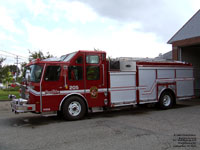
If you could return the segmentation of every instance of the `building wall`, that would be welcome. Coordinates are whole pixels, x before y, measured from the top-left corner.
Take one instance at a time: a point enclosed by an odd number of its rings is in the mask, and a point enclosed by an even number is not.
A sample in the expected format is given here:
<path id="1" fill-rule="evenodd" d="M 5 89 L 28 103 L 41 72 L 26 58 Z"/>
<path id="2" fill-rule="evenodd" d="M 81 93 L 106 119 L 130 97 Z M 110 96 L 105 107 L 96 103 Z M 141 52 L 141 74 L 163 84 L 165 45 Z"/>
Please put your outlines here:
<path id="1" fill-rule="evenodd" d="M 174 60 L 178 60 L 178 47 L 176 46 L 172 46 L 172 59 Z"/>
<path id="2" fill-rule="evenodd" d="M 179 41 L 173 42 L 172 45 L 172 54 L 173 60 L 179 60 L 179 57 L 178 57 L 180 53 L 180 48 L 183 47 L 189 46 L 196 45 L 200 44 L 200 37 L 194 37 L 196 38 L 187 39 Z"/>
<path id="3" fill-rule="evenodd" d="M 200 45 L 197 45 L 193 46 L 185 47 L 181 48 L 181 60 L 184 61 L 192 63 L 193 67 L 194 67 L 194 71 L 195 85 L 195 94 L 196 96 L 200 96 L 200 60 L 199 62 L 200 56 Z"/>
<path id="4" fill-rule="evenodd" d="M 172 54 L 173 60 L 186 61 L 184 62 L 192 63 L 194 67 L 195 86 L 195 94 L 198 98 L 200 95 L 200 60 L 199 62 L 200 56 L 200 38 L 192 38 L 194 39 L 190 39 L 176 42 L 177 43 L 173 43 L 172 48 Z"/>

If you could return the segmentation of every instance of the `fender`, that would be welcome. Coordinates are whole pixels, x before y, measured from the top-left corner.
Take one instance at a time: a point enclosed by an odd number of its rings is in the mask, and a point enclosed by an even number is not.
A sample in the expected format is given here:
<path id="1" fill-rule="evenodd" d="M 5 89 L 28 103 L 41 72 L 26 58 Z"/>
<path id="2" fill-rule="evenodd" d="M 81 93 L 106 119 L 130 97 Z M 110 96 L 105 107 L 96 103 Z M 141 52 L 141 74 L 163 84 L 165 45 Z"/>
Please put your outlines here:
<path id="1" fill-rule="evenodd" d="M 82 98 L 85 102 L 87 109 L 89 108 L 88 105 L 86 98 L 81 94 L 79 93 L 71 93 L 67 95 L 62 99 L 62 101 L 60 103 L 59 107 L 59 111 L 61 111 L 62 105 L 63 103 L 68 97 L 73 96 L 78 96 Z"/>
<path id="2" fill-rule="evenodd" d="M 158 102 L 161 95 L 165 90 L 169 90 L 173 92 L 173 93 L 176 98 L 176 85 L 173 83 L 168 83 L 164 84 L 159 84 L 161 85 L 157 84 L 157 90 L 158 88 L 157 92 L 158 92 L 157 94 Z"/>

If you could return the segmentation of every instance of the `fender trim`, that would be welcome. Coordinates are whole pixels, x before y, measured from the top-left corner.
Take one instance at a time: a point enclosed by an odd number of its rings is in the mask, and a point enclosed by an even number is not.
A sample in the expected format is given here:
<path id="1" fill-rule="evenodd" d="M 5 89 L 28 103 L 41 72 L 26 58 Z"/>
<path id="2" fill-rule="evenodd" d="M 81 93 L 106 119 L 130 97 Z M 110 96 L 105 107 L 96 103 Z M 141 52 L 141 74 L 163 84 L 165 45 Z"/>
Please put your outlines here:
<path id="1" fill-rule="evenodd" d="M 85 101 L 87 109 L 89 108 L 86 98 L 81 94 L 79 93 L 71 93 L 67 95 L 61 100 L 59 107 L 59 111 L 61 111 L 62 105 L 63 103 L 68 97 L 73 96 L 79 96 L 80 97 Z"/>

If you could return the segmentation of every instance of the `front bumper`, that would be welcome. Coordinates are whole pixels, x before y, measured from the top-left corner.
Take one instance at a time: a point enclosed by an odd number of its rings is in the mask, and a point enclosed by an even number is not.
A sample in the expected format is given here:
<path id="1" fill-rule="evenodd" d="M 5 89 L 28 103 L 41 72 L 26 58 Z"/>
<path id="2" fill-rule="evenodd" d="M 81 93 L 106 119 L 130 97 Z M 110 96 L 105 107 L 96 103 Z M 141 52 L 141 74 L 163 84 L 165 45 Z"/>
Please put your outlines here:
<path id="1" fill-rule="evenodd" d="M 35 104 L 27 104 L 28 101 L 24 99 L 20 98 L 18 99 L 12 99 L 11 104 L 11 108 L 12 112 L 18 113 L 33 112 L 34 112 L 36 108 L 35 109 Z"/>

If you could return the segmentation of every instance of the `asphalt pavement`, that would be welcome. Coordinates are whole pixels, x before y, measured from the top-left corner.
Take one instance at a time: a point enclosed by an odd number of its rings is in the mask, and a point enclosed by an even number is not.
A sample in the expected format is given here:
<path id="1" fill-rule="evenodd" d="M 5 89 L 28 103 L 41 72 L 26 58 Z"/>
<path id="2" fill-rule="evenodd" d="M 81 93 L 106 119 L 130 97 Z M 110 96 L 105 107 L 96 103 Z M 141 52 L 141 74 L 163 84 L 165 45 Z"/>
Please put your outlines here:
<path id="1" fill-rule="evenodd" d="M 179 102 L 174 108 L 167 110 L 161 110 L 154 108 L 143 107 L 133 108 L 88 114 L 83 120 L 75 121 L 66 121 L 54 116 L 40 116 L 42 115 L 28 113 L 16 115 L 10 111 L 10 106 L 8 101 L 0 102 L 0 150 L 175 150 L 184 150 L 186 149 L 191 150 L 196 150 L 200 149 L 200 99 L 196 99 L 192 100 L 187 100 Z"/>

